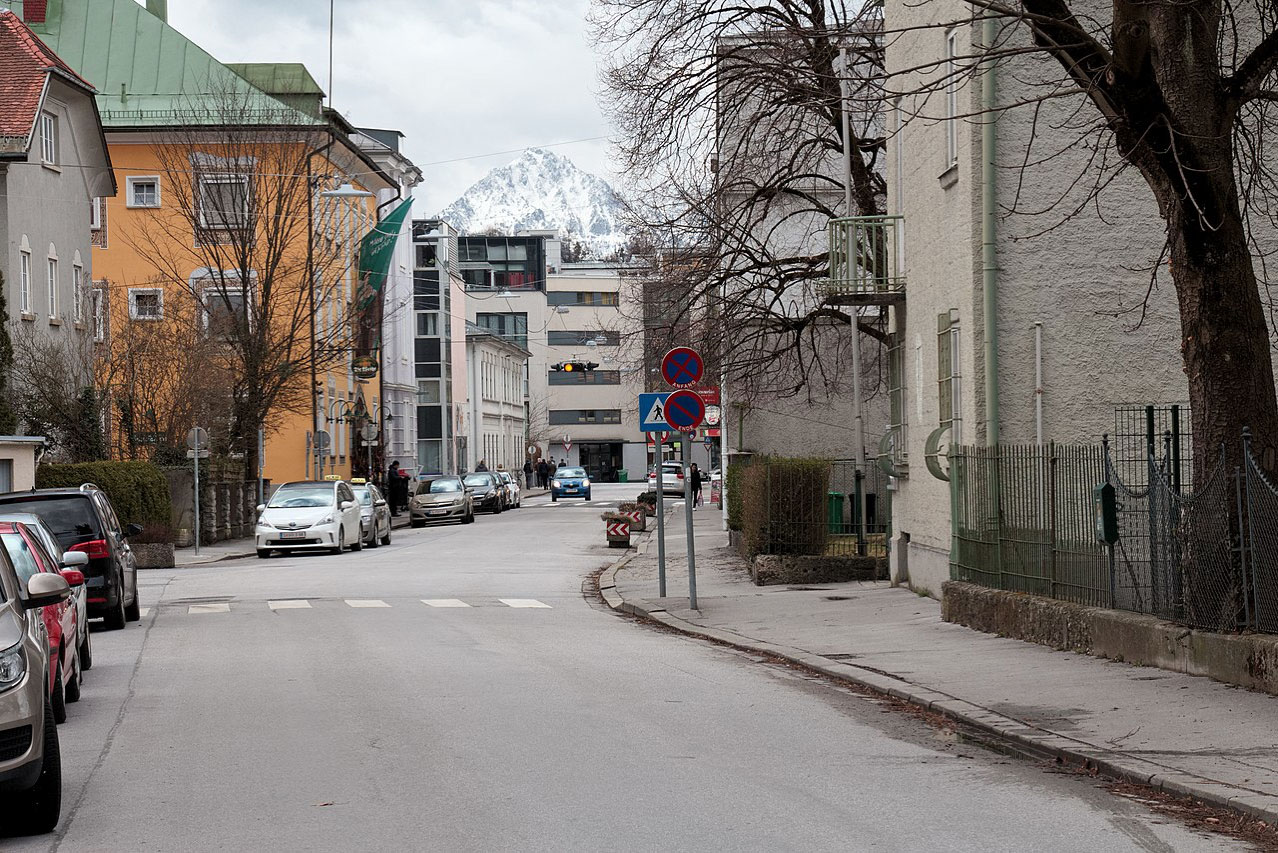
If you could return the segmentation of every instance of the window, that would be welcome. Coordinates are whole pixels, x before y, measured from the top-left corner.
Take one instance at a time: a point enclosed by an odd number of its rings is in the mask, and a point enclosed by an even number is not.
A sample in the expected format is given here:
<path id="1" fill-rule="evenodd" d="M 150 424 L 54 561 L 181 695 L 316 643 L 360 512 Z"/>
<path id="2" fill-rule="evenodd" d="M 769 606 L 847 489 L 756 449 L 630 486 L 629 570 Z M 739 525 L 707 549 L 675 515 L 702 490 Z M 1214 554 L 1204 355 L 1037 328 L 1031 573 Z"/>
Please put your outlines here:
<path id="1" fill-rule="evenodd" d="M 102 219 L 103 199 L 99 197 L 92 198 L 90 209 L 90 227 L 92 231 L 99 231 L 102 227 Z"/>
<path id="2" fill-rule="evenodd" d="M 58 126 L 57 119 L 52 113 L 42 112 L 40 118 L 41 162 L 48 165 L 56 165 L 58 161 Z"/>
<path id="3" fill-rule="evenodd" d="M 243 175 L 216 175 L 200 177 L 199 182 L 199 220 L 202 228 L 213 230 L 238 230 L 249 226 L 251 206 L 249 179 Z"/>
<path id="4" fill-rule="evenodd" d="M 603 410 L 550 410 L 549 415 L 549 425 L 590 424 L 621 424 L 621 413 L 619 409 Z"/>
<path id="5" fill-rule="evenodd" d="M 77 264 L 73 266 L 73 285 L 72 289 L 73 309 L 73 321 L 78 324 L 84 323 L 84 292 L 83 269 L 81 265 Z"/>
<path id="6" fill-rule="evenodd" d="M 594 370 L 596 371 L 574 372 L 567 373 L 560 371 L 548 371 L 548 384 L 554 386 L 577 385 L 620 385 L 620 372 L 615 370 Z"/>
<path id="7" fill-rule="evenodd" d="M 50 319 L 55 319 L 58 315 L 58 259 L 55 257 L 48 257 L 47 263 L 48 307 L 48 314 Z"/>
<path id="8" fill-rule="evenodd" d="M 907 455 L 906 428 L 905 348 L 899 336 L 894 336 L 888 351 L 888 376 L 889 420 L 888 431 L 893 433 L 891 458 L 894 463 L 904 462 Z"/>
<path id="9" fill-rule="evenodd" d="M 416 383 L 418 388 L 417 395 L 417 401 L 419 405 L 431 405 L 440 403 L 440 384 L 438 380 L 420 380 Z"/>
<path id="10" fill-rule="evenodd" d="M 617 292 L 608 291 L 564 292 L 547 292 L 547 298 L 549 306 L 581 306 L 604 307 L 617 307 L 619 303 L 619 296 Z"/>
<path id="11" fill-rule="evenodd" d="M 960 332 L 956 312 L 947 312 L 938 315 L 938 371 L 939 421 L 941 425 L 950 427 L 950 442 L 952 446 L 961 443 L 961 419 Z"/>
<path id="12" fill-rule="evenodd" d="M 620 345 L 620 333 L 615 331 L 581 331 L 548 331 L 547 336 L 547 344 L 553 346 L 563 346 L 584 347 L 588 341 L 593 341 L 599 346 L 615 347 Z"/>
<path id="13" fill-rule="evenodd" d="M 32 314 L 31 293 L 31 260 L 29 251 L 21 251 L 20 256 L 20 306 L 22 314 L 28 315 Z"/>
<path id="14" fill-rule="evenodd" d="M 436 244 L 431 243 L 425 244 L 417 244 L 415 247 L 415 266 L 418 268 L 433 268 L 437 266 L 438 253 Z"/>
<path id="15" fill-rule="evenodd" d="M 414 309 L 420 311 L 440 311 L 440 276 L 438 271 L 417 271 L 414 275 Z"/>
<path id="16" fill-rule="evenodd" d="M 157 208 L 161 205 L 159 176 L 129 176 L 126 180 L 127 187 L 126 204 L 128 208 Z"/>
<path id="17" fill-rule="evenodd" d="M 98 286 L 93 288 L 91 295 L 92 303 L 93 338 L 97 342 L 105 342 L 106 332 L 106 294 L 104 286 Z"/>
<path id="18" fill-rule="evenodd" d="M 959 110 L 958 91 L 959 87 L 958 74 L 958 28 L 946 32 L 945 95 L 945 104 L 946 160 L 947 166 L 957 165 L 958 160 L 958 118 Z"/>
<path id="19" fill-rule="evenodd" d="M 232 285 L 206 287 L 203 293 L 205 327 L 211 337 L 226 340 L 234 338 L 240 324 L 252 319 L 245 316 L 246 304 L 246 295 L 243 287 Z"/>
<path id="20" fill-rule="evenodd" d="M 159 288 L 130 288 L 128 292 L 129 300 L 129 315 L 132 320 L 163 320 L 163 291 Z"/>
<path id="21" fill-rule="evenodd" d="M 520 346 L 527 349 L 527 330 L 528 324 L 527 313 L 479 313 L 476 317 L 476 325 Z"/>
<path id="22" fill-rule="evenodd" d="M 417 318 L 417 335 L 422 336 L 433 337 L 438 336 L 438 314 L 431 312 L 418 312 L 416 316 Z"/>

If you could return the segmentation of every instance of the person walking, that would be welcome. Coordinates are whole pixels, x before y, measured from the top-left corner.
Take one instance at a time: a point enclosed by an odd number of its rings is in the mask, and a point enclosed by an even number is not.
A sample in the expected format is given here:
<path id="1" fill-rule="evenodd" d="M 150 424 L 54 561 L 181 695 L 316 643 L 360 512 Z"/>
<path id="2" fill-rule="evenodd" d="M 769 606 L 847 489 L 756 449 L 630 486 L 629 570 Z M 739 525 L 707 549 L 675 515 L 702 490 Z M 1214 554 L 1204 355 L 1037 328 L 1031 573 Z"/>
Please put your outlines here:
<path id="1" fill-rule="evenodd" d="M 545 489 L 548 481 L 549 467 L 546 460 L 543 458 L 538 460 L 536 467 L 538 482 L 539 487 Z"/>
<path id="2" fill-rule="evenodd" d="M 525 483 L 526 488 L 531 489 L 534 485 L 534 480 L 535 470 L 531 460 L 526 460 L 523 470 Z"/>
<path id="3" fill-rule="evenodd" d="M 475 468 L 476 472 L 488 472 L 489 470 L 485 460 L 481 459 Z"/>
<path id="4" fill-rule="evenodd" d="M 691 463 L 689 475 L 690 476 L 692 491 L 692 504 L 694 509 L 702 505 L 702 488 L 700 472 L 696 462 Z"/>
<path id="5" fill-rule="evenodd" d="M 386 484 L 387 501 L 389 505 L 391 515 L 395 517 L 398 513 L 398 491 L 400 478 L 399 475 L 399 464 L 397 460 L 392 462 L 387 471 Z"/>

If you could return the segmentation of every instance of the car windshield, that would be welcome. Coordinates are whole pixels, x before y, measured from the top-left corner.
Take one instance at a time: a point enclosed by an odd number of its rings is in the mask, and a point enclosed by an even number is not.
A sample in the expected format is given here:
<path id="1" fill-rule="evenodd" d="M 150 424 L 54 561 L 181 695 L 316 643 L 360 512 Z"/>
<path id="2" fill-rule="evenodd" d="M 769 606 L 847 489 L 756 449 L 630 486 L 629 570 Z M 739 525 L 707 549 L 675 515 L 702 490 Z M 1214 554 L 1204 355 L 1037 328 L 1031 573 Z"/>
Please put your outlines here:
<path id="1" fill-rule="evenodd" d="M 471 487 L 490 487 L 493 483 L 493 479 L 491 475 L 487 474 L 472 474 L 465 477 L 465 485 Z"/>
<path id="2" fill-rule="evenodd" d="M 310 485 L 282 486 L 276 491 L 268 504 L 268 508 L 309 508 L 333 506 L 335 498 L 334 487 L 327 485 L 314 484 Z"/>
<path id="3" fill-rule="evenodd" d="M 561 468 L 556 471 L 556 476 L 562 478 L 583 478 L 587 475 L 583 468 L 575 467 L 569 468 Z"/>
<path id="4" fill-rule="evenodd" d="M 460 480 L 453 478 L 447 478 L 445 479 L 438 479 L 420 483 L 417 488 L 417 494 L 433 494 L 456 493 L 462 491 L 462 485 Z"/>
<path id="5" fill-rule="evenodd" d="M 44 498 L 37 496 L 22 500 L 0 502 L 0 511 L 33 513 L 41 517 L 56 536 L 63 551 L 69 550 L 74 545 L 88 541 L 103 538 L 99 521 L 88 496 L 67 496 Z"/>
<path id="6" fill-rule="evenodd" d="M 368 487 L 352 487 L 356 498 L 359 504 L 366 507 L 372 506 L 373 502 L 372 490 Z"/>

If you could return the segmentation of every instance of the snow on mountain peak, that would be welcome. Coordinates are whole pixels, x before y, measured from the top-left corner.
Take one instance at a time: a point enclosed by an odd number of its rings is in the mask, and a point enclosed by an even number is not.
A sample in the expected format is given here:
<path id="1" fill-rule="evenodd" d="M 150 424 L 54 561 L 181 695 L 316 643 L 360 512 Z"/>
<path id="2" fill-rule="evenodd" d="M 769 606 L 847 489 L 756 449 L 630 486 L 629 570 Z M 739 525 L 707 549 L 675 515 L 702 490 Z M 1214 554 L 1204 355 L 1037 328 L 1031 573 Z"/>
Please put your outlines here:
<path id="1" fill-rule="evenodd" d="M 580 169 L 566 157 L 545 149 L 530 148 L 512 162 L 493 170 L 438 214 L 465 235 L 492 229 L 513 234 L 516 228 L 535 229 L 555 229 L 565 240 L 579 240 L 599 254 L 607 254 L 623 246 L 627 242 L 617 222 L 622 206 L 615 191 L 603 180 Z"/>

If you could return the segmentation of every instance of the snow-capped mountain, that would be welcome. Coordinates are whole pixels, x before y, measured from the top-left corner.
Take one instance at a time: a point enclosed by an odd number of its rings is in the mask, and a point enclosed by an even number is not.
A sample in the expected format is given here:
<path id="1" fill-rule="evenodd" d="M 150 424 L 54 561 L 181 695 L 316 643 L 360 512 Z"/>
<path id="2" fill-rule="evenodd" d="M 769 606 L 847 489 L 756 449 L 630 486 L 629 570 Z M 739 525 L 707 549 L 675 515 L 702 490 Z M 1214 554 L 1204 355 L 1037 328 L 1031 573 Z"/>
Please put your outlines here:
<path id="1" fill-rule="evenodd" d="M 510 233 L 517 227 L 532 229 L 556 229 L 565 240 L 577 240 L 589 246 L 597 256 L 611 253 L 626 243 L 617 223 L 622 206 L 615 191 L 603 180 L 578 168 L 567 158 L 551 151 L 533 148 L 512 162 L 493 170 L 438 215 L 463 233 L 479 233 L 491 228 Z"/>

